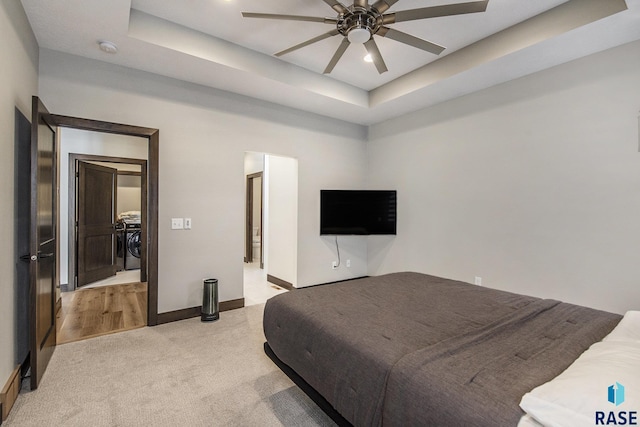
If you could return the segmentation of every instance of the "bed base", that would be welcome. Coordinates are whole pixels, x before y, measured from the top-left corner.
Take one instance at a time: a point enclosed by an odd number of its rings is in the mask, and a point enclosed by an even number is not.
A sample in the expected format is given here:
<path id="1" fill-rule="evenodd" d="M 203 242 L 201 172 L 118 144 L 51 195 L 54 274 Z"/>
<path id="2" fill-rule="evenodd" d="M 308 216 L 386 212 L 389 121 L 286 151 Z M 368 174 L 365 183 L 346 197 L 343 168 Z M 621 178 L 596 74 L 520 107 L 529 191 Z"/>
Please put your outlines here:
<path id="1" fill-rule="evenodd" d="M 353 425 L 334 409 L 330 403 L 318 392 L 301 377 L 290 367 L 279 359 L 275 354 L 267 342 L 264 342 L 264 350 L 266 354 L 312 401 L 318 405 L 320 409 L 324 412 L 340 427 L 353 427 Z"/>

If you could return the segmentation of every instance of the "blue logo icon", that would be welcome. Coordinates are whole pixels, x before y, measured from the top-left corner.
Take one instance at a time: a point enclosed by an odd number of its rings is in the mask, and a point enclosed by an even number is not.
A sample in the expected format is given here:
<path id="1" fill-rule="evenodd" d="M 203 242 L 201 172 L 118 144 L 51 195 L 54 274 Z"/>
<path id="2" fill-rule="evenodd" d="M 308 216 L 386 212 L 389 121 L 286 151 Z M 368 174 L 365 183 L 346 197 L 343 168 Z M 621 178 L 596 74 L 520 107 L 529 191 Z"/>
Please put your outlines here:
<path id="1" fill-rule="evenodd" d="M 615 384 L 608 387 L 608 400 L 609 402 L 618 406 L 624 402 L 625 398 L 625 389 L 623 385 L 617 382 Z"/>

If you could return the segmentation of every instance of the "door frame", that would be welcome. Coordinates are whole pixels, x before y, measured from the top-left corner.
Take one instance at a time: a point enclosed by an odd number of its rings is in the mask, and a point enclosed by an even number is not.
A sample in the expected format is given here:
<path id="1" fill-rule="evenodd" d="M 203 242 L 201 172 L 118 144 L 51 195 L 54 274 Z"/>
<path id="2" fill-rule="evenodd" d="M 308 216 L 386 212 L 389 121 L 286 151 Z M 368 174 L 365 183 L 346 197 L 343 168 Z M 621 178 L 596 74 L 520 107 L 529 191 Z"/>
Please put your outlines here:
<path id="1" fill-rule="evenodd" d="M 146 269 L 148 290 L 147 313 L 147 325 L 154 326 L 158 324 L 158 236 L 159 228 L 158 216 L 159 176 L 159 129 L 135 126 L 110 122 L 65 116 L 53 114 L 49 114 L 48 117 L 52 124 L 56 126 L 97 132 L 117 134 L 146 138 L 148 142 L 147 171 L 146 177 L 147 187 L 147 197 L 143 201 L 142 215 L 146 217 L 147 226 L 142 231 L 144 244 L 142 249 L 146 251 Z"/>
<path id="2" fill-rule="evenodd" d="M 68 221 L 69 238 L 68 247 L 68 272 L 69 282 L 67 286 L 67 291 L 73 291 L 78 289 L 77 282 L 77 251 L 76 214 L 72 214 L 76 212 L 77 195 L 76 166 L 77 161 L 102 162 L 125 164 L 139 165 L 141 169 L 141 229 L 145 230 L 148 224 L 147 206 L 147 196 L 148 192 L 147 177 L 147 160 L 143 159 L 138 159 L 74 153 L 69 153 L 69 158 Z M 147 248 L 143 245 L 141 253 L 140 264 L 140 282 L 147 282 Z M 118 175 L 122 175 L 119 170 Z"/>

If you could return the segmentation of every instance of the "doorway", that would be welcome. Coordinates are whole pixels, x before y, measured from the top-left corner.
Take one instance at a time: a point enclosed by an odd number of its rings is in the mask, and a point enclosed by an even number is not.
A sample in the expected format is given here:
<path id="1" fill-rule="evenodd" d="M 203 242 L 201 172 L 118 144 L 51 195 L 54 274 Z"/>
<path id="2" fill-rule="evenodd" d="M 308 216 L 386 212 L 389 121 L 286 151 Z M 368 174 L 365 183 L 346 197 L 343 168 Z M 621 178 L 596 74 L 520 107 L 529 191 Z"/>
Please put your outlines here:
<path id="1" fill-rule="evenodd" d="M 297 186 L 298 176 L 296 159 L 255 152 L 245 152 L 245 183 L 244 284 L 244 292 L 245 306 L 264 303 L 270 298 L 278 294 L 294 288 L 297 276 Z"/>
<path id="2" fill-rule="evenodd" d="M 62 344 L 108 334 L 126 331 L 147 325 L 147 295 L 146 252 L 141 241 L 142 229 L 141 215 L 143 200 L 147 198 L 147 159 L 142 159 L 73 153 L 68 153 L 70 147 L 65 147 L 65 133 L 61 132 L 62 155 L 68 157 L 68 184 L 66 189 L 61 185 L 60 198 L 66 201 L 67 210 L 61 209 L 61 229 L 67 222 L 69 239 L 61 245 L 61 251 L 66 251 L 68 258 L 68 267 L 62 277 L 67 277 L 67 284 L 61 283 L 61 306 L 57 314 L 57 343 Z M 146 148 L 139 153 L 141 157 L 146 157 Z M 81 145 L 76 142 L 71 145 L 75 150 Z M 80 132 L 75 134 L 86 138 L 86 133 Z"/>
<path id="3" fill-rule="evenodd" d="M 148 180 L 149 151 L 147 139 L 136 136 L 63 128 L 60 132 L 60 222 L 61 236 L 60 253 L 61 303 L 57 318 L 58 344 L 134 329 L 148 325 L 149 288 L 148 283 L 148 248 L 143 243 L 143 235 L 148 235 L 147 201 L 149 197 Z"/>
<path id="4" fill-rule="evenodd" d="M 153 326 L 158 324 L 158 195 L 159 169 L 159 129 L 148 128 L 86 119 L 50 114 L 49 117 L 53 124 L 62 129 L 89 131 L 99 133 L 133 136 L 143 138 L 147 152 L 147 163 L 148 167 L 146 172 L 147 190 L 146 198 L 142 198 L 142 207 L 141 211 L 142 219 L 146 226 L 142 235 L 143 246 L 146 251 L 147 264 L 145 269 L 147 277 L 147 325 Z M 108 142 L 105 146 L 111 145 Z"/>
<path id="5" fill-rule="evenodd" d="M 147 160 L 130 158 L 69 153 L 68 210 L 61 213 L 61 222 L 67 220 L 69 233 L 68 248 L 68 265 L 67 274 L 60 274 L 68 279 L 62 291 L 73 291 L 81 287 L 85 288 L 147 281 L 147 252 L 142 244 L 142 235 L 147 225 L 142 219 L 142 205 L 147 196 Z M 108 194 L 108 188 L 93 197 L 102 199 L 88 201 L 80 196 L 84 187 L 89 184 L 83 182 L 80 170 L 85 163 L 95 168 L 105 168 L 104 175 L 115 174 L 113 195 Z M 108 237 L 103 241 L 91 240 L 91 233 L 83 232 L 88 215 L 94 215 L 95 210 L 106 211 L 102 213 L 110 228 L 101 232 Z M 86 248 L 91 246 L 106 250 L 85 252 Z M 93 224 L 99 224 L 100 220 L 88 220 Z M 89 230 L 96 229 L 96 225 L 91 225 Z M 87 265 L 91 265 L 91 271 L 87 272 Z M 61 190 L 61 199 L 66 195 Z M 90 184 L 96 186 L 94 178 Z M 102 256 L 95 257 L 96 252 Z"/>

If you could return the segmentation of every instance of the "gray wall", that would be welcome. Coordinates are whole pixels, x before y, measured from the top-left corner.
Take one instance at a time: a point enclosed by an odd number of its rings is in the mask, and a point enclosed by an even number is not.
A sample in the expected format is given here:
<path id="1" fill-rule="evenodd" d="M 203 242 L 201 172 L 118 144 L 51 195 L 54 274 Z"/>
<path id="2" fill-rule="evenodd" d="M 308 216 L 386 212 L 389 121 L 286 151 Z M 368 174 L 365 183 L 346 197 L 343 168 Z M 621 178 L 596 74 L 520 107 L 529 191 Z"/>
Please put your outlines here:
<path id="1" fill-rule="evenodd" d="M 370 238 L 368 249 L 369 274 L 377 274 L 400 270 L 414 270 L 471 282 L 480 275 L 483 285 L 620 312 L 640 308 L 640 154 L 638 150 L 638 113 L 640 106 L 640 43 L 636 42 L 485 90 L 370 128 L 368 182 L 372 188 L 397 188 L 400 206 L 397 238 Z"/>
<path id="2" fill-rule="evenodd" d="M 333 253 L 319 236 L 318 211 L 319 189 L 335 186 L 364 186 L 366 159 L 366 129 L 362 127 L 155 75 L 47 50 L 40 50 L 40 94 L 47 107 L 55 113 L 156 128 L 160 128 L 159 261 L 159 313 L 201 305 L 202 277 L 219 278 L 221 301 L 243 298 L 244 215 L 237 214 L 244 211 L 244 158 L 246 150 L 296 158 L 299 166 L 298 259 L 298 286 L 352 277 L 359 272 L 354 269 L 336 272 L 329 269 Z M 170 230 L 171 217 L 190 217 L 193 222 L 193 230 Z M 361 246 L 353 248 L 355 257 L 366 258 L 366 247 L 364 241 Z"/>
<path id="3" fill-rule="evenodd" d="M 0 39 L 2 43 L 2 59 L 0 63 L 0 148 L 2 152 L 0 159 L 0 170 L 2 174 L 0 181 L 0 217 L 4 220 L 0 221 L 0 270 L 2 277 L 0 284 L 0 387 L 4 386 L 10 375 L 20 361 L 16 360 L 17 338 L 16 285 L 16 268 L 17 256 L 15 248 L 16 243 L 14 230 L 18 220 L 15 215 L 14 186 L 15 182 L 14 153 L 15 122 L 16 108 L 30 120 L 31 114 L 31 96 L 37 94 L 38 88 L 37 74 L 38 70 L 38 46 L 19 2 L 14 0 L 0 0 Z"/>

